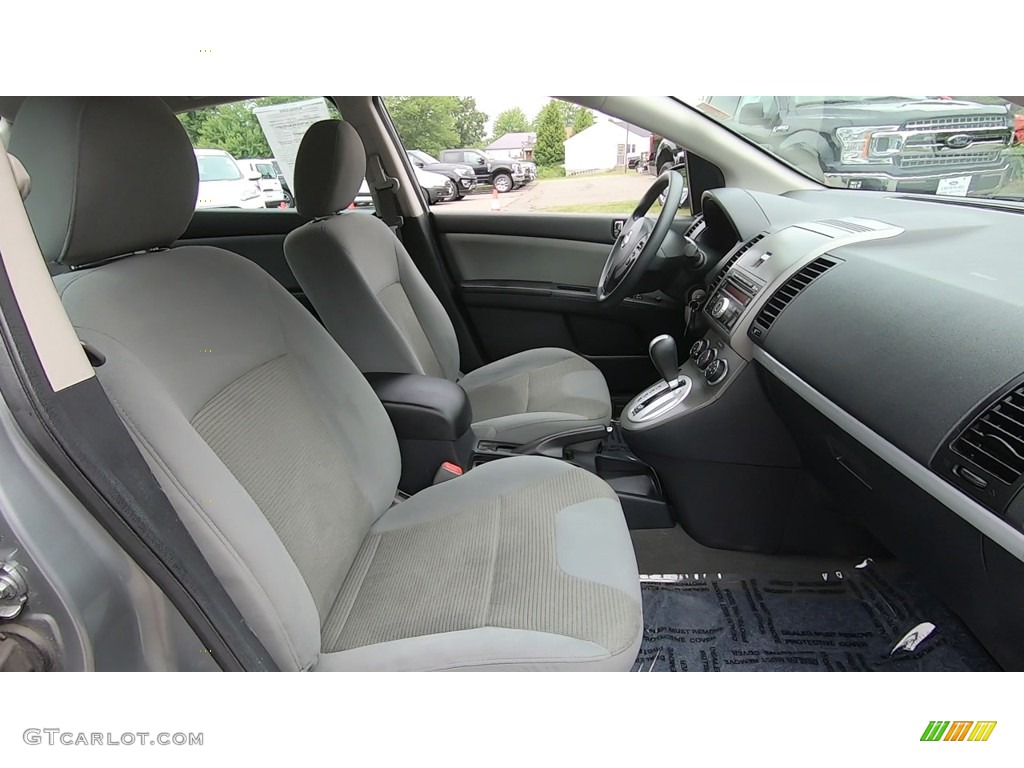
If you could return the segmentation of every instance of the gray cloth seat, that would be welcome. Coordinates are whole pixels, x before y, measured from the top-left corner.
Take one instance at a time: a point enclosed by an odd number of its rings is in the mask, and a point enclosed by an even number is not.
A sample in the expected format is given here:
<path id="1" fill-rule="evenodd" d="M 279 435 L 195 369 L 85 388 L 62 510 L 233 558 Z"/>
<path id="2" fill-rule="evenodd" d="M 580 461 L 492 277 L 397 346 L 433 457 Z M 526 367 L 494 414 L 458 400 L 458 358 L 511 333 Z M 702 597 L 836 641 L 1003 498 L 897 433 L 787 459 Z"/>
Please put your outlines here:
<path id="1" fill-rule="evenodd" d="M 325 120 L 311 126 L 300 144 L 295 167 L 295 193 L 298 212 L 311 221 L 288 235 L 284 249 L 290 268 L 330 333 L 363 372 L 413 373 L 445 378 L 460 383 L 468 394 L 474 415 L 474 431 L 481 437 L 512 443 L 525 443 L 570 430 L 607 426 L 611 417 L 610 395 L 603 374 L 585 358 L 564 349 L 534 349 L 505 358 L 461 376 L 457 337 L 450 318 L 397 237 L 379 218 L 345 210 L 354 199 L 367 167 L 361 139 L 350 125 L 338 120 Z"/>
<path id="2" fill-rule="evenodd" d="M 206 246 L 170 247 L 190 221 L 198 182 L 194 156 L 184 130 L 159 98 L 27 98 L 16 117 L 10 148 L 33 176 L 27 209 L 46 259 L 79 269 L 54 276 L 61 299 L 80 337 L 106 357 L 96 373 L 162 488 L 241 613 L 283 670 L 437 669 L 630 669 L 640 644 L 642 619 L 636 561 L 617 497 L 601 479 L 565 463 L 540 457 L 503 458 L 395 504 L 400 465 L 397 441 L 387 414 L 364 377 L 335 341 L 284 288 L 254 263 L 225 250 Z"/>

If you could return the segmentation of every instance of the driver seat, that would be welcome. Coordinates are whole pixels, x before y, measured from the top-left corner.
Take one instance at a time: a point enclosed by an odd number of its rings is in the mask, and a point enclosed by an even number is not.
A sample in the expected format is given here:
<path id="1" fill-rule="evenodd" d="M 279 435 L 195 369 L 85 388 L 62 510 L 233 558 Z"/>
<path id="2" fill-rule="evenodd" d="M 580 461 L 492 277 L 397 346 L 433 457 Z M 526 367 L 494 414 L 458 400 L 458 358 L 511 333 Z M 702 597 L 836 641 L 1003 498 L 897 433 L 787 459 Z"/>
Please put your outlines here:
<path id="1" fill-rule="evenodd" d="M 608 425 L 611 417 L 610 393 L 602 373 L 585 358 L 562 348 L 540 348 L 517 353 L 463 375 L 460 371 L 458 343 L 452 322 L 395 234 L 376 216 L 344 211 L 353 201 L 365 175 L 366 157 L 361 140 L 352 125 L 339 120 L 323 120 L 311 126 L 300 144 L 295 163 L 295 197 L 298 213 L 309 221 L 286 237 L 284 249 L 289 266 L 329 332 L 364 373 L 387 372 L 420 374 L 454 380 L 467 392 L 472 408 L 476 437 L 511 444 L 529 443 L 565 432 Z"/>

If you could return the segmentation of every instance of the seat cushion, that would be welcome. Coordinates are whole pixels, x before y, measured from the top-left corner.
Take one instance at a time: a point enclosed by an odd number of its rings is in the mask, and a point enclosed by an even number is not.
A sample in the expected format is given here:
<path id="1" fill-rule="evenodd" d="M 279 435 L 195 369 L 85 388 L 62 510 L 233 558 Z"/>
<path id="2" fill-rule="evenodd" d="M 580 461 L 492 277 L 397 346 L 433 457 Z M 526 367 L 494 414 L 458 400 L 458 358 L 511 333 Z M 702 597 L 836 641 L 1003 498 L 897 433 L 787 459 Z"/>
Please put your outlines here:
<path id="1" fill-rule="evenodd" d="M 389 510 L 374 524 L 324 625 L 318 670 L 432 670 L 455 669 L 628 670 L 634 662 L 642 632 L 642 614 L 636 561 L 619 502 L 610 487 L 594 475 L 560 461 L 539 457 L 516 457 L 483 464 L 462 477 L 428 489 Z"/>
<path id="2" fill-rule="evenodd" d="M 519 443 L 525 443 L 564 431 L 608 424 L 611 417 L 610 395 L 603 374 L 590 362 L 568 350 L 556 348 L 540 348 L 515 354 L 475 370 L 461 378 L 458 382 L 468 394 L 473 410 L 474 430 L 480 438 Z"/>

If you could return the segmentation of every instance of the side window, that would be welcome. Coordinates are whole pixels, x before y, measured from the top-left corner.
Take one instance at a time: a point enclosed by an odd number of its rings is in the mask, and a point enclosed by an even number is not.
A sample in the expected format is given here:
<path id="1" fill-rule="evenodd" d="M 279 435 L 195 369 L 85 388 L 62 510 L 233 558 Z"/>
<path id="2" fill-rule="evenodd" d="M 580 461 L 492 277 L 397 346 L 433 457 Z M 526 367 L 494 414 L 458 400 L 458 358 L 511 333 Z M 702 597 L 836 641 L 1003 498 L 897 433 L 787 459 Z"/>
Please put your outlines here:
<path id="1" fill-rule="evenodd" d="M 628 216 L 651 186 L 663 165 L 685 167 L 685 149 L 643 128 L 568 102 L 546 97 L 509 97 L 492 94 L 468 97 L 442 96 L 400 96 L 384 98 L 385 104 L 405 149 L 442 158 L 450 167 L 442 171 L 456 186 L 455 196 L 437 199 L 445 209 L 467 212 L 512 209 L 518 212 L 557 213 L 597 213 Z M 489 163 L 492 172 L 469 178 L 463 175 L 479 170 L 481 159 Z M 461 164 L 451 150 L 462 147 Z M 685 202 L 678 215 L 690 215 Z M 655 203 L 653 212 L 659 211 L 661 203 Z"/>
<path id="2" fill-rule="evenodd" d="M 200 178 L 196 209 L 222 208 L 264 210 L 294 207 L 293 188 L 294 160 L 301 140 L 310 125 L 320 120 L 341 117 L 335 105 L 323 97 L 269 97 L 236 102 L 184 112 L 178 115 L 194 147 Z"/>

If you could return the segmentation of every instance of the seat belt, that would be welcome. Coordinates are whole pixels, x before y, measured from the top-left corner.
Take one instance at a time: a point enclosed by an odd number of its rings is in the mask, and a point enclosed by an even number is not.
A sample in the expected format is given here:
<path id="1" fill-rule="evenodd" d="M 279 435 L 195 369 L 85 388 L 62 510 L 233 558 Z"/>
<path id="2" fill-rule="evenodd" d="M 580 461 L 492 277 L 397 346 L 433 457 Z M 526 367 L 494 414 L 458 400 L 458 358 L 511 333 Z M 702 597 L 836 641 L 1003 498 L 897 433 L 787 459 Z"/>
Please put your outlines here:
<path id="1" fill-rule="evenodd" d="M 367 155 L 367 169 L 378 212 L 381 218 L 392 230 L 397 237 L 401 240 L 400 229 L 405 219 L 401 216 L 396 192 L 401 187 L 398 179 L 388 176 L 378 153 Z"/>

